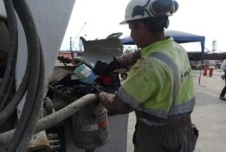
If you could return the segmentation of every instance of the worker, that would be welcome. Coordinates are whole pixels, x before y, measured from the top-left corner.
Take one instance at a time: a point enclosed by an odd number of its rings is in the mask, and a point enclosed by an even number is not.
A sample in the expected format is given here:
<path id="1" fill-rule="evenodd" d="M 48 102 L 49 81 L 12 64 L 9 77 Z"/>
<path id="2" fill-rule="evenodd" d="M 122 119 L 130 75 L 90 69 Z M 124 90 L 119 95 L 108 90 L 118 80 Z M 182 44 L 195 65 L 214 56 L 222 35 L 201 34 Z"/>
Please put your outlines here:
<path id="1" fill-rule="evenodd" d="M 225 78 L 226 72 L 226 59 L 224 59 L 221 65 L 221 71 L 225 72 L 223 73 L 225 74 L 221 76 L 222 78 L 225 82 L 224 86 L 220 94 L 220 98 L 219 96 L 220 99 L 225 101 L 226 100 L 225 96 L 226 92 L 226 78 L 225 80 L 226 76 Z"/>
<path id="2" fill-rule="evenodd" d="M 174 41 L 172 37 L 166 37 L 163 32 L 169 25 L 169 16 L 173 15 L 178 10 L 178 3 L 173 0 L 131 0 L 126 7 L 125 16 L 125 20 L 120 24 L 128 24 L 131 33 L 130 35 L 134 42 L 142 50 L 121 57 L 117 57 L 104 68 L 110 68 L 120 66 L 126 66 L 123 64 L 134 64 L 130 69 L 128 75 L 116 93 L 112 94 L 102 91 L 97 92 L 100 102 L 111 112 L 117 114 L 123 114 L 135 111 L 137 120 L 133 137 L 134 151 L 137 152 L 193 152 L 195 147 L 198 136 L 198 129 L 191 123 L 191 116 L 195 103 L 195 97 L 194 86 L 191 68 L 186 50 Z M 95 66 L 94 71 L 98 71 L 99 66 Z"/>

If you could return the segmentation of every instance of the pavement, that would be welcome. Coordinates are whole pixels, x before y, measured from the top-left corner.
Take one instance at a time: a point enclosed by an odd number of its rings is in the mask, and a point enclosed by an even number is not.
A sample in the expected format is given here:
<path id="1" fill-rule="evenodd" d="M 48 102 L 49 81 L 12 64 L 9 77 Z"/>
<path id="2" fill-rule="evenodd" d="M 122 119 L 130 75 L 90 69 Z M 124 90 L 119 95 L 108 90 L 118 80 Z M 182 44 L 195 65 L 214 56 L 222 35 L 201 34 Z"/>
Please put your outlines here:
<path id="1" fill-rule="evenodd" d="M 219 69 L 214 69 L 211 77 L 209 77 L 209 70 L 207 76 L 203 76 L 202 71 L 198 70 L 193 70 L 194 81 L 195 85 L 196 99 L 196 104 L 193 112 L 191 116 L 193 122 L 199 130 L 199 137 L 197 141 L 195 152 L 226 152 L 226 102 L 219 99 L 220 93 L 225 84 L 220 76 L 224 73 Z M 136 120 L 134 113 L 130 113 L 129 116 L 127 140 L 127 152 L 133 152 L 132 136 L 134 131 L 134 128 Z"/>

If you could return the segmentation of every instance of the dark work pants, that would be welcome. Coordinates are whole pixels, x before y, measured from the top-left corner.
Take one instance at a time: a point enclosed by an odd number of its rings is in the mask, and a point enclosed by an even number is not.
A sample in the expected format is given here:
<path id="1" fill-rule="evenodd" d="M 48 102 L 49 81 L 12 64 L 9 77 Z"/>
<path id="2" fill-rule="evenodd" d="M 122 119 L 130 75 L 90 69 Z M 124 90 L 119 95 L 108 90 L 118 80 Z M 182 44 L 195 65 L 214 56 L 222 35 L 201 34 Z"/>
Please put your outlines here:
<path id="1" fill-rule="evenodd" d="M 225 80 L 225 85 L 221 92 L 220 97 L 225 97 L 226 91 L 226 76 L 224 80 Z M 226 75 L 226 69 L 225 71 L 225 77 Z"/>
<path id="2" fill-rule="evenodd" d="M 133 140 L 134 144 L 134 152 L 193 152 L 195 148 L 196 142 L 198 135 L 195 135 L 195 133 L 193 129 L 192 130 L 191 122 L 178 122 L 178 124 L 175 124 L 171 126 L 161 127 L 151 127 L 147 125 L 142 122 L 138 121 L 136 125 L 136 129 L 135 131 Z"/>

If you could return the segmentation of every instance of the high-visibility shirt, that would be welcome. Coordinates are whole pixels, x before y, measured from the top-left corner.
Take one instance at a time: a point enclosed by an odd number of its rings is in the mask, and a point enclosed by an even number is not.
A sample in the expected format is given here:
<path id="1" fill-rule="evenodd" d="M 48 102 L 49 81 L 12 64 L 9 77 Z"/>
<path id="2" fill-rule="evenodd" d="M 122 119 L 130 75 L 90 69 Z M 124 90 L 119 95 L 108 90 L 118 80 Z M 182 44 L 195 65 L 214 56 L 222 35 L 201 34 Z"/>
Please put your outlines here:
<path id="1" fill-rule="evenodd" d="M 226 59 L 224 59 L 221 65 L 221 70 L 224 72 L 226 68 Z"/>
<path id="2" fill-rule="evenodd" d="M 194 86 L 192 73 L 190 64 L 187 53 L 183 47 L 175 42 L 174 42 L 172 38 L 168 38 L 165 40 L 159 41 L 146 47 L 141 50 L 141 57 L 130 70 L 127 79 L 123 83 L 116 94 L 125 102 L 132 106 L 135 110 L 139 112 L 143 112 L 149 115 L 156 116 L 157 118 L 166 119 L 170 116 L 179 115 L 192 111 L 194 107 L 195 99 Z"/>

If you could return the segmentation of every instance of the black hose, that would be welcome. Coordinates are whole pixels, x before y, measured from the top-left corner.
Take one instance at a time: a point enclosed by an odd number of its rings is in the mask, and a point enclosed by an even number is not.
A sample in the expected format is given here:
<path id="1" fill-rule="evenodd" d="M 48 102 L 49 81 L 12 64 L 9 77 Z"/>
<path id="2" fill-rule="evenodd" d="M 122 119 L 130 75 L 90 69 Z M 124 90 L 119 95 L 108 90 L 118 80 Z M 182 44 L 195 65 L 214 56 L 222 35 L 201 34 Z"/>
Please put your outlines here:
<path id="1" fill-rule="evenodd" d="M 8 99 L 9 92 L 11 88 L 13 80 L 14 80 L 16 64 L 17 60 L 18 39 L 17 23 L 13 5 L 11 0 L 4 0 L 4 2 L 6 10 L 8 22 L 8 26 L 10 41 L 10 47 L 8 55 L 7 65 L 4 77 L 1 82 L 0 91 L 0 112 L 4 108 L 7 97 Z"/>
<path id="2" fill-rule="evenodd" d="M 27 147 L 34 132 L 35 128 L 35 126 L 39 118 L 39 115 L 42 104 L 43 93 L 44 83 L 44 65 L 39 63 L 43 63 L 43 58 L 40 47 L 41 48 L 35 24 L 30 11 L 27 4 L 24 0 L 14 0 L 13 2 L 17 13 L 20 19 L 24 29 L 27 42 L 28 50 L 32 52 L 31 61 L 30 78 L 26 97 L 25 102 L 21 116 L 12 140 L 8 148 L 8 150 L 13 152 L 14 151 L 21 152 L 26 151 Z"/>
<path id="3" fill-rule="evenodd" d="M 25 74 L 21 83 L 15 95 L 14 94 L 12 98 L 6 106 L 0 113 L 0 126 L 8 119 L 15 110 L 17 107 L 17 106 L 24 96 L 26 92 L 28 86 L 29 76 L 29 65 L 31 64 L 27 64 L 27 66 Z M 29 55 L 28 56 L 29 58 Z"/>
<path id="4" fill-rule="evenodd" d="M 28 50 L 28 59 L 25 73 L 21 83 L 18 89 L 4 109 L 0 112 L 0 126 L 8 119 L 15 110 L 17 107 L 17 106 L 24 96 L 26 92 L 28 85 L 30 72 L 31 54 Z"/>
<path id="5" fill-rule="evenodd" d="M 8 119 L 15 110 L 17 107 L 17 106 L 24 96 L 26 92 L 28 85 L 30 72 L 31 58 L 31 54 L 30 52 L 32 51 L 27 51 L 28 55 L 27 59 L 27 63 L 25 73 L 23 77 L 22 81 L 18 89 L 14 95 L 13 96 L 11 100 L 10 100 L 2 111 L 0 111 L 0 126 Z"/>
<path id="6" fill-rule="evenodd" d="M 36 126 L 37 123 L 40 118 L 40 114 L 41 108 L 43 104 L 43 99 L 44 81 L 45 72 L 44 69 L 44 61 L 43 56 L 41 53 L 41 58 L 40 62 L 43 64 L 40 64 L 40 70 L 38 82 L 34 105 L 33 104 L 32 110 L 29 116 L 29 118 L 26 125 L 26 129 L 22 135 L 22 137 L 18 146 L 17 149 L 18 152 L 24 152 L 27 148 L 28 145 L 34 133 Z M 28 100 L 24 103 L 26 103 L 30 102 L 29 98 L 27 98 Z M 25 105 L 24 109 L 25 108 L 29 108 L 28 109 L 31 107 Z M 22 111 L 24 112 L 25 115 L 26 113 L 26 111 Z"/>

